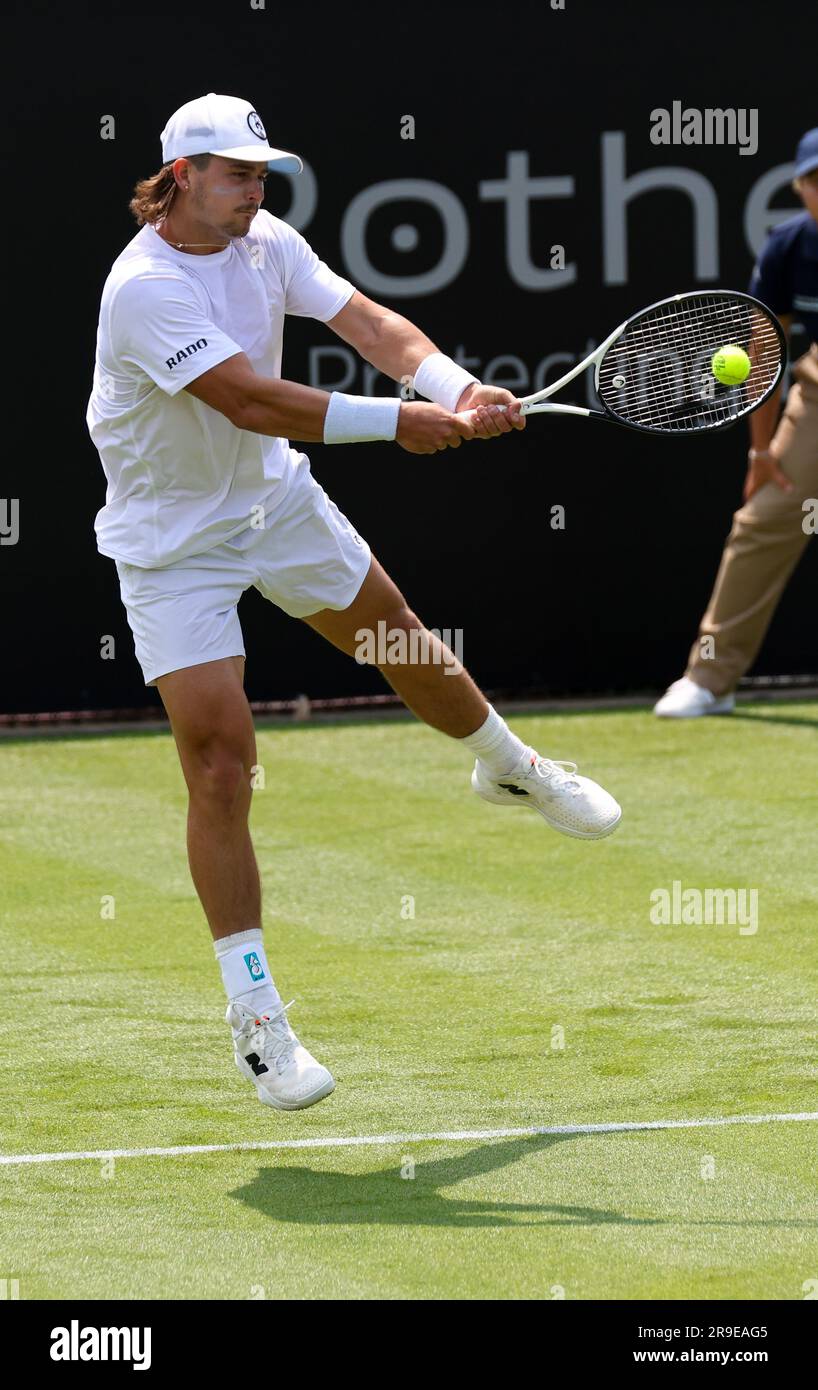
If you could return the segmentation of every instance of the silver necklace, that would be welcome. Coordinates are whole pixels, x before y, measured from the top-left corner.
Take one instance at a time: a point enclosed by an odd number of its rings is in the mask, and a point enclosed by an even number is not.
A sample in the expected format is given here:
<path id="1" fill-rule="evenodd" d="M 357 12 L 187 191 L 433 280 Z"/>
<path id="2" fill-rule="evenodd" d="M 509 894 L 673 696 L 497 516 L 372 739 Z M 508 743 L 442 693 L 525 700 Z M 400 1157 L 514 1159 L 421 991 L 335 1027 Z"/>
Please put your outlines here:
<path id="1" fill-rule="evenodd" d="M 169 240 L 163 237 L 170 245 L 177 249 L 181 249 L 185 247 L 217 247 L 224 250 L 230 243 L 229 241 L 226 243 L 177 243 Z"/>
<path id="2" fill-rule="evenodd" d="M 156 228 L 157 234 L 170 245 L 176 249 L 181 249 L 185 247 L 216 247 L 224 250 L 230 243 L 229 239 L 227 243 L 178 243 L 171 240 L 161 233 L 160 228 Z"/>

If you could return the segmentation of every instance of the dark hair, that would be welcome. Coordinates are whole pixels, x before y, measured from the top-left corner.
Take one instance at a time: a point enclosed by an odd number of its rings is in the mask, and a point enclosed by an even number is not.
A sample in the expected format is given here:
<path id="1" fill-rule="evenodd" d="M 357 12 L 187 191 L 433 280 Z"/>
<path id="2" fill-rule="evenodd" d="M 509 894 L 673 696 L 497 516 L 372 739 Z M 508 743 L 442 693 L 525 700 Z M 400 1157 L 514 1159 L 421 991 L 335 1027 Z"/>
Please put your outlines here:
<path id="1" fill-rule="evenodd" d="M 136 183 L 129 207 L 140 227 L 147 223 L 152 224 L 165 219 L 168 215 L 175 196 L 177 186 L 173 172 L 173 160 L 163 165 L 157 173 Z M 200 154 L 186 157 L 197 170 L 205 170 L 211 159 L 211 154 Z"/>

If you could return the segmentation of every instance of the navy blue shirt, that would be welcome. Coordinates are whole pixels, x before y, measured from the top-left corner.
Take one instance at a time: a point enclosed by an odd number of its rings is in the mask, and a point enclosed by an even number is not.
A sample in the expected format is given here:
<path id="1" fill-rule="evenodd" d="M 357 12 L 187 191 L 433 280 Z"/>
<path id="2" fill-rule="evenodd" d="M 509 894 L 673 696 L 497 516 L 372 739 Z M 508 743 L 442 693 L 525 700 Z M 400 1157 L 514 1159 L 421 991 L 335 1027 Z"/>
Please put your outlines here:
<path id="1" fill-rule="evenodd" d="M 813 342 L 818 342 L 818 225 L 810 214 L 805 211 L 781 223 L 770 232 L 752 276 L 749 292 L 769 307 L 776 315 L 793 314 L 802 325 Z"/>

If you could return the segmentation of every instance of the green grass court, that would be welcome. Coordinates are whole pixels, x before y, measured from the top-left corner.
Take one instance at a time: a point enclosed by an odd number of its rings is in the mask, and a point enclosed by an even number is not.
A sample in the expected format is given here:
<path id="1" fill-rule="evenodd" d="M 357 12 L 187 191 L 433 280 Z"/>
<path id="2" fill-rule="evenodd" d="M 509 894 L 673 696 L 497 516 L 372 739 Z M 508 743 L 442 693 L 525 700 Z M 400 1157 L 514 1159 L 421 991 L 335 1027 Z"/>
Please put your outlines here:
<path id="1" fill-rule="evenodd" d="M 261 1106 L 233 1066 L 221 981 L 185 857 L 185 788 L 169 733 L 7 739 L 0 743 L 3 1155 L 818 1111 L 816 797 L 816 703 L 757 703 L 726 719 L 662 724 L 646 710 L 514 717 L 511 724 L 547 756 L 574 759 L 624 804 L 623 824 L 612 838 L 591 844 L 561 837 L 526 809 L 489 807 L 469 791 L 470 761 L 457 746 L 409 720 L 277 727 L 258 733 L 266 786 L 255 795 L 252 825 L 264 885 L 266 949 L 297 1033 L 337 1077 L 336 1094 L 310 1110 L 286 1116 Z M 818 1273 L 817 1121 L 697 1129 L 128 1158 L 0 1167 L 0 1278 L 19 1280 L 19 1298 L 552 1299 L 801 1299 Z M 649 894 L 676 881 L 687 887 L 758 889 L 758 932 L 746 936 L 730 925 L 652 925 Z M 100 917 L 105 897 L 113 896 L 115 919 Z"/>

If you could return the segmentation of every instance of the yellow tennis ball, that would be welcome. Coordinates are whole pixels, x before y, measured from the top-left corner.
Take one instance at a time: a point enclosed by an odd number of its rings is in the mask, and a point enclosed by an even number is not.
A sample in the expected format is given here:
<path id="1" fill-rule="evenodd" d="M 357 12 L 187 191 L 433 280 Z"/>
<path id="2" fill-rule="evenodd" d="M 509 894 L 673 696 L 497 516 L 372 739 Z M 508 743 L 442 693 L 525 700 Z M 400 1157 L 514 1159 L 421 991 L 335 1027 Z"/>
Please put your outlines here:
<path id="1" fill-rule="evenodd" d="M 712 373 L 720 383 L 730 386 L 740 384 L 746 380 L 751 370 L 751 361 L 744 349 L 736 345 L 727 345 L 715 353 L 711 360 Z"/>

